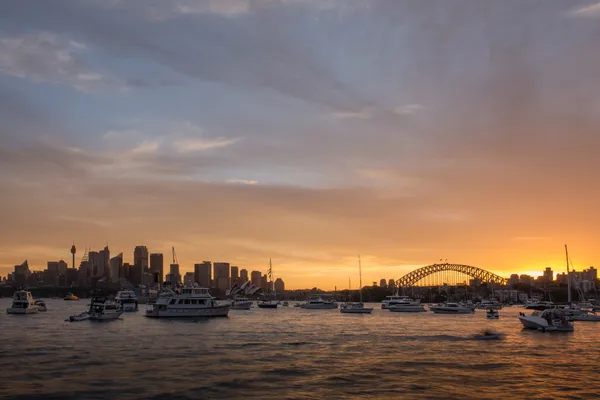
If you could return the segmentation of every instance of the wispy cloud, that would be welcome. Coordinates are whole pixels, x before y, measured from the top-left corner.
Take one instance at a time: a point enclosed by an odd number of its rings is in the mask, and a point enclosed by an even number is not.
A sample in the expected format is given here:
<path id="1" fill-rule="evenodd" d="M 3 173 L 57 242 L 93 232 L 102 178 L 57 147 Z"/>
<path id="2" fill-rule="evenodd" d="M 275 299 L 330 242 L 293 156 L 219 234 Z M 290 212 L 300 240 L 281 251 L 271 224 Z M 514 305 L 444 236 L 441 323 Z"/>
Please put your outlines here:
<path id="1" fill-rule="evenodd" d="M 129 151 L 129 154 L 135 155 L 156 153 L 160 146 L 160 144 L 158 140 L 147 140 L 142 142 L 135 147 Z"/>
<path id="2" fill-rule="evenodd" d="M 568 11 L 567 15 L 575 17 L 600 17 L 600 2 L 596 3 L 583 6 L 574 8 Z"/>
<path id="3" fill-rule="evenodd" d="M 417 104 L 409 104 L 407 105 L 399 106 L 393 109 L 393 113 L 400 115 L 408 115 L 413 114 L 425 108 L 421 105 Z"/>
<path id="4" fill-rule="evenodd" d="M 358 111 L 341 111 L 330 113 L 333 118 L 342 120 L 347 119 L 369 119 L 373 117 L 373 111 L 368 108 L 364 108 Z"/>
<path id="5" fill-rule="evenodd" d="M 219 148 L 225 147 L 234 144 L 239 139 L 229 139 L 220 137 L 218 138 L 209 139 L 195 138 L 177 140 L 173 142 L 173 147 L 180 153 L 185 153 L 202 151 Z"/>
<path id="6" fill-rule="evenodd" d="M 237 184 L 254 185 L 258 184 L 258 181 L 254 180 L 233 179 L 232 179 L 228 180 L 225 182 L 232 184 Z"/>

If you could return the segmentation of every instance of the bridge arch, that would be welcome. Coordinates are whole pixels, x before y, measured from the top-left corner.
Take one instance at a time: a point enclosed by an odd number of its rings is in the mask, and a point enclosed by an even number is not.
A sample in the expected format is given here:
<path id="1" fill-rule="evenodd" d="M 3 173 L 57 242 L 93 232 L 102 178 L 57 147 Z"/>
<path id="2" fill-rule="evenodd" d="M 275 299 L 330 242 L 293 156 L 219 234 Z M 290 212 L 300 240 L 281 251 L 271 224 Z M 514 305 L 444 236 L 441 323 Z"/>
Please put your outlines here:
<path id="1" fill-rule="evenodd" d="M 440 263 L 442 264 L 434 264 L 422 267 L 407 274 L 398 280 L 396 282 L 396 287 L 409 287 L 414 285 L 426 277 L 440 272 L 451 271 L 467 275 L 482 282 L 493 283 L 500 285 L 507 285 L 507 279 L 495 274 L 480 268 L 468 265 L 458 264 Z"/>

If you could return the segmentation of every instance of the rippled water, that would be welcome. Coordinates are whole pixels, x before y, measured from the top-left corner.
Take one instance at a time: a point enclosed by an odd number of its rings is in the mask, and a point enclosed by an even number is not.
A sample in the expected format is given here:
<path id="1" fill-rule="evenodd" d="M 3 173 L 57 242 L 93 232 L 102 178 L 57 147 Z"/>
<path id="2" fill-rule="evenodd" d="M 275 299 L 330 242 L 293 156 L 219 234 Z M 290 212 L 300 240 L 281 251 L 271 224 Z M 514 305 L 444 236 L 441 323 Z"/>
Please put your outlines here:
<path id="1" fill-rule="evenodd" d="M 487 321 L 483 310 L 471 315 L 395 314 L 377 307 L 371 315 L 343 315 L 337 310 L 305 310 L 291 307 L 272 310 L 255 308 L 250 311 L 231 310 L 228 318 L 192 321 L 146 319 L 142 311 L 125 314 L 122 320 L 107 322 L 86 321 L 75 323 L 63 322 L 70 314 L 85 310 L 87 301 L 47 300 L 49 312 L 26 316 L 5 314 L 11 299 L 0 299 L 0 397 L 11 399 L 53 398 L 68 399 L 108 398 L 113 399 L 167 398 L 182 399 L 306 399 L 367 398 L 372 399 L 409 398 L 600 398 L 599 323 L 577 322 L 574 333 L 544 333 L 522 330 L 517 317 L 520 308 L 506 308 L 500 311 L 500 320 Z M 506 334 L 503 341 L 476 341 L 471 336 L 487 328 Z"/>

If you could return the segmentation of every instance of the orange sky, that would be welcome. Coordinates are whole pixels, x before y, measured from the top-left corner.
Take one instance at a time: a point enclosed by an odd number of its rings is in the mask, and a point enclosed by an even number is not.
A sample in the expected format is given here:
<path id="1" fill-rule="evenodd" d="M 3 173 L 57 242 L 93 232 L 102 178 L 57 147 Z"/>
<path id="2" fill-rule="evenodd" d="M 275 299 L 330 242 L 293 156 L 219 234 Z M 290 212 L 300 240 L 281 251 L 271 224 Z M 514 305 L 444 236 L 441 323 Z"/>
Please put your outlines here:
<path id="1" fill-rule="evenodd" d="M 575 268 L 583 269 L 599 261 L 600 148 L 599 11 L 587 1 L 474 2 L 464 1 L 401 2 L 299 1 L 193 3 L 189 8 L 167 0 L 146 7 L 138 2 L 80 2 L 64 0 L 29 9 L 18 2 L 0 5 L 0 215 L 0 275 L 5 275 L 26 258 L 35 270 L 44 268 L 47 260 L 68 259 L 73 239 L 81 256 L 86 245 L 98 250 L 108 243 L 113 254 L 123 251 L 130 262 L 135 245 L 146 244 L 150 251 L 168 253 L 174 245 L 184 272 L 202 260 L 227 261 L 242 268 L 266 270 L 269 257 L 289 288 L 346 288 L 349 276 L 357 283 L 356 255 L 363 256 L 363 283 L 401 277 L 406 271 L 441 260 L 477 266 L 504 275 L 520 271 L 564 270 L 563 245 L 569 243 Z"/>

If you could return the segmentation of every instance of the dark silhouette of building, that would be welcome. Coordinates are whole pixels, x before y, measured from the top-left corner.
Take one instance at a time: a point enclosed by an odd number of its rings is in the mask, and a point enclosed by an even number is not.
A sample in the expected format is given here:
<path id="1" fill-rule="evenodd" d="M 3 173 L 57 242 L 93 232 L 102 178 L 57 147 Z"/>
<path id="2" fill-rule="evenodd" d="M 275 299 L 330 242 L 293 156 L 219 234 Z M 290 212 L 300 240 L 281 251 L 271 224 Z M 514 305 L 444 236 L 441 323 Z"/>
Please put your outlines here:
<path id="1" fill-rule="evenodd" d="M 284 281 L 280 278 L 277 278 L 274 283 L 274 287 L 276 292 L 281 294 L 282 293 L 285 291 L 285 285 Z"/>
<path id="2" fill-rule="evenodd" d="M 226 262 L 215 262 L 213 265 L 214 269 L 214 273 L 215 287 L 220 290 L 224 291 L 230 288 L 230 264 Z"/>
<path id="3" fill-rule="evenodd" d="M 259 271 L 252 271 L 251 274 L 251 283 L 256 287 L 261 287 L 261 285 L 262 273 Z"/>
<path id="4" fill-rule="evenodd" d="M 243 282 L 247 282 L 249 277 L 248 276 L 248 271 L 246 269 L 242 269 L 240 272 L 240 282 L 245 283 Z"/>
<path id="5" fill-rule="evenodd" d="M 150 270 L 151 274 L 158 274 L 158 278 L 160 283 L 164 282 L 164 273 L 163 254 L 161 253 L 153 253 L 151 254 L 150 255 Z"/>
<path id="6" fill-rule="evenodd" d="M 194 280 L 200 287 L 209 288 L 211 287 L 211 270 L 212 266 L 210 261 L 203 261 L 203 263 L 197 264 L 194 265 Z"/>
<path id="7" fill-rule="evenodd" d="M 231 278 L 230 287 L 234 285 L 233 284 L 239 281 L 239 268 L 236 266 L 231 266 Z"/>

